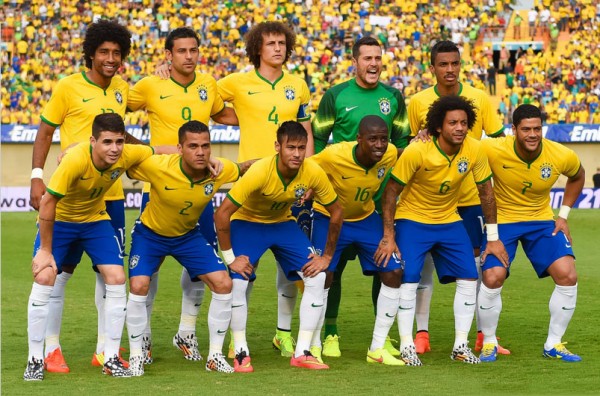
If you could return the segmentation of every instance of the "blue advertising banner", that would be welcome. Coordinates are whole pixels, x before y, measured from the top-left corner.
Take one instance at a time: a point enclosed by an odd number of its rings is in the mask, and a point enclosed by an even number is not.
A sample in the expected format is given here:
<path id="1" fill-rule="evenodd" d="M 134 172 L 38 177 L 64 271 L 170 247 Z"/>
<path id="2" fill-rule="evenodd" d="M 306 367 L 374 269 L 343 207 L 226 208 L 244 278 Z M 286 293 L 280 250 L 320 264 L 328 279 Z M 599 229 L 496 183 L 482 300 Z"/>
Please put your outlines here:
<path id="1" fill-rule="evenodd" d="M 600 143 L 600 125 L 590 124 L 552 124 L 543 127 L 543 134 L 545 138 L 558 142 L 565 143 Z M 5 124 L 1 126 L 1 143 L 33 143 L 38 129 L 38 125 Z M 218 143 L 237 144 L 239 141 L 239 128 L 236 126 L 212 125 L 211 128 L 211 142 Z M 133 125 L 126 127 L 128 133 L 144 142 L 148 142 L 150 134 L 149 130 L 138 125 Z M 59 129 L 54 132 L 53 141 L 55 143 L 59 142 Z M 508 125 L 504 130 L 507 135 L 512 135 L 512 129 Z"/>

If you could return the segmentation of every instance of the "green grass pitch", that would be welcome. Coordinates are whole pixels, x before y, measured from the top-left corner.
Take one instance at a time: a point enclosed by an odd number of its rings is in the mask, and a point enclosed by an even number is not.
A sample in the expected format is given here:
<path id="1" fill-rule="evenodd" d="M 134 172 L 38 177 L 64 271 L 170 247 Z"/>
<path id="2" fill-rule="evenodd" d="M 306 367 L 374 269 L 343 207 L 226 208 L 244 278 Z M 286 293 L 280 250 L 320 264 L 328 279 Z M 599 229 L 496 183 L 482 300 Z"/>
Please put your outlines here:
<path id="1" fill-rule="evenodd" d="M 496 363 L 471 366 L 449 360 L 453 337 L 452 305 L 454 286 L 436 284 L 433 298 L 430 329 L 432 352 L 423 356 L 424 367 L 387 367 L 367 364 L 365 360 L 374 321 L 370 295 L 371 280 L 361 275 L 358 263 L 349 264 L 344 275 L 342 303 L 339 322 L 343 357 L 325 359 L 332 369 L 321 373 L 289 367 L 289 360 L 278 355 L 270 346 L 276 324 L 275 268 L 271 253 L 267 254 L 260 267 L 250 304 L 248 334 L 255 373 L 226 375 L 204 371 L 204 362 L 188 362 L 170 342 L 178 327 L 180 308 L 180 266 L 170 258 L 162 266 L 159 290 L 152 319 L 155 361 L 141 378 L 119 379 L 103 376 L 100 369 L 90 365 L 96 339 L 96 315 L 94 303 L 94 278 L 88 258 L 84 259 L 67 288 L 61 342 L 64 354 L 71 369 L 71 374 L 48 374 L 42 383 L 27 383 L 21 380 L 27 357 L 26 303 L 32 284 L 30 265 L 35 226 L 35 213 L 2 213 L 1 291 L 2 295 L 1 379 L 2 395 L 83 395 L 92 394 L 133 395 L 252 394 L 271 395 L 438 394 L 587 394 L 600 393 L 600 266 L 598 261 L 600 225 L 600 210 L 573 210 L 569 221 L 574 241 L 579 277 L 579 298 L 574 317 L 564 339 L 569 342 L 568 348 L 582 356 L 582 363 L 571 364 L 543 359 L 540 352 L 546 337 L 549 316 L 548 302 L 553 286 L 551 279 L 538 280 L 522 252 L 518 254 L 503 292 L 504 307 L 498 331 L 502 344 L 512 350 L 512 356 L 500 356 Z M 206 293 L 197 327 L 202 354 L 206 355 L 208 347 L 206 317 L 210 296 Z M 128 230 L 138 212 L 127 211 Z M 397 327 L 393 325 L 392 338 L 398 338 Z M 297 333 L 297 314 L 293 326 Z M 125 336 L 122 346 L 128 347 Z"/>

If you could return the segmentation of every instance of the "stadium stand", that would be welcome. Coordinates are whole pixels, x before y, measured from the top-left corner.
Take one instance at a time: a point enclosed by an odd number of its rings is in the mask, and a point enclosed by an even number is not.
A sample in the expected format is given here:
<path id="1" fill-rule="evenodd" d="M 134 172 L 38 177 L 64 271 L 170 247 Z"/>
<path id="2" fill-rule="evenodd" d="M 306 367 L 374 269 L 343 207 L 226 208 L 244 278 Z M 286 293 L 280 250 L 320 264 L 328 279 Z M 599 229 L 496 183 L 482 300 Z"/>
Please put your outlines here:
<path id="1" fill-rule="evenodd" d="M 352 65 L 349 49 L 354 41 L 364 35 L 375 36 L 385 46 L 383 81 L 401 90 L 409 101 L 412 94 L 433 84 L 433 77 L 428 70 L 429 49 L 433 40 L 450 39 L 461 45 L 464 61 L 462 79 L 483 90 L 497 80 L 496 93 L 501 115 L 507 124 L 513 108 L 520 103 L 542 104 L 548 123 L 600 123 L 598 68 L 600 53 L 600 44 L 600 5 L 591 0 L 531 2 L 529 9 L 520 9 L 509 0 L 365 1 L 294 0 L 214 1 L 209 0 L 159 1 L 155 0 L 109 1 L 77 1 L 9 0 L 0 7 L 2 42 L 2 124 L 39 124 L 39 115 L 59 78 L 84 69 L 80 48 L 87 24 L 99 18 L 115 18 L 132 31 L 133 49 L 121 73 L 132 85 L 162 62 L 165 37 L 169 30 L 182 25 L 190 26 L 200 33 L 202 40 L 201 71 L 210 73 L 217 79 L 235 71 L 248 70 L 251 66 L 244 55 L 242 37 L 251 25 L 266 20 L 280 20 L 289 22 L 298 34 L 297 47 L 287 66 L 289 71 L 304 76 L 312 92 L 312 107 L 316 109 L 324 90 L 352 76 Z M 126 123 L 143 125 L 148 122 L 143 112 L 128 113 Z M 509 46 L 509 59 L 500 60 L 503 46 Z M 517 14 L 523 20 L 515 30 Z M 534 43 L 543 43 L 540 49 Z"/>

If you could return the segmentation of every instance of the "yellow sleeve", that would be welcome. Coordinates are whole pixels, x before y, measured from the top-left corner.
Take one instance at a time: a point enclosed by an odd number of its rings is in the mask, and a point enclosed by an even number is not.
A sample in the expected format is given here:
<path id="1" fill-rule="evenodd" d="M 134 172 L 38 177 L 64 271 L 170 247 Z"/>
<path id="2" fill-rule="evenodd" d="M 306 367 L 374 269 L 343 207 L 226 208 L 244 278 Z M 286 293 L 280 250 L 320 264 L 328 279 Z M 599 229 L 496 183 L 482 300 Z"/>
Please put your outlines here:
<path id="1" fill-rule="evenodd" d="M 213 104 L 211 110 L 211 116 L 217 114 L 223 110 L 225 108 L 225 104 L 222 98 L 218 92 L 217 84 L 215 79 L 211 77 L 209 82 L 210 86 L 209 91 L 213 92 L 215 93 L 214 98 Z"/>
<path id="2" fill-rule="evenodd" d="M 318 166 L 314 166 L 314 171 L 313 190 L 315 194 L 315 200 L 320 204 L 324 206 L 330 205 L 336 201 L 338 197 L 333 188 L 329 180 L 325 171 Z"/>
<path id="3" fill-rule="evenodd" d="M 146 105 L 146 99 L 147 95 L 146 90 L 147 85 L 148 77 L 146 77 L 137 82 L 134 86 L 129 92 L 127 103 L 127 108 L 132 111 L 135 111 L 145 107 Z"/>
<path id="4" fill-rule="evenodd" d="M 300 122 L 307 121 L 311 119 L 310 112 L 309 113 L 310 93 L 307 84 L 302 80 L 301 89 L 301 97 L 300 95 L 301 102 L 300 107 L 298 111 L 297 117 L 297 121 Z"/>
<path id="5" fill-rule="evenodd" d="M 405 149 L 392 170 L 391 177 L 402 185 L 406 185 L 411 180 L 413 176 L 420 168 L 423 162 L 423 158 L 418 147 L 425 143 L 416 142 L 410 145 Z"/>
<path id="6" fill-rule="evenodd" d="M 568 154 L 562 157 L 564 161 L 560 170 L 561 174 L 562 174 L 568 177 L 574 177 L 577 173 L 581 167 L 581 163 L 579 158 L 573 150 L 568 149 Z"/>
<path id="7" fill-rule="evenodd" d="M 233 102 L 235 97 L 235 81 L 234 77 L 238 74 L 233 74 L 220 79 L 217 83 L 218 93 L 221 99 L 225 102 Z"/>
<path id="8" fill-rule="evenodd" d="M 67 194 L 69 186 L 81 176 L 81 171 L 85 169 L 85 166 L 81 160 L 80 150 L 74 147 L 69 154 L 64 156 L 56 171 L 53 174 L 47 186 L 47 192 L 60 198 L 64 197 Z M 78 147 L 82 145 L 89 145 L 89 143 L 81 143 Z"/>
<path id="9" fill-rule="evenodd" d="M 488 97 L 486 97 L 482 100 L 480 112 L 482 117 L 482 126 L 487 136 L 496 136 L 501 134 L 504 130 L 504 126 L 501 121 L 494 108 L 491 101 Z"/>
<path id="10" fill-rule="evenodd" d="M 61 125 L 66 117 L 69 109 L 69 91 L 68 86 L 64 79 L 59 81 L 55 88 L 54 88 L 50 99 L 42 112 L 41 119 L 49 125 L 55 127 L 57 127 Z"/>
<path id="11" fill-rule="evenodd" d="M 477 150 L 477 157 L 472 170 L 476 184 L 481 184 L 486 182 L 492 177 L 492 173 L 489 165 L 488 158 L 485 153 L 480 144 L 477 144 L 474 149 Z"/>
<path id="12" fill-rule="evenodd" d="M 264 176 L 269 170 L 265 169 L 264 162 L 253 164 L 239 181 L 233 185 L 232 189 L 228 192 L 227 196 L 236 206 L 241 207 L 252 193 L 260 188 L 261 180 L 264 181 Z"/>
<path id="13" fill-rule="evenodd" d="M 418 104 L 418 100 L 413 97 L 410 101 L 408 107 L 408 115 L 410 126 L 410 130 L 411 136 L 416 136 L 421 128 L 420 127 L 420 119 L 419 117 L 420 113 Z"/>
<path id="14" fill-rule="evenodd" d="M 222 172 L 220 176 L 219 176 L 222 180 L 223 184 L 237 181 L 240 177 L 240 170 L 238 164 L 232 161 L 225 158 L 215 157 L 223 163 L 224 167 Z"/>
<path id="15" fill-rule="evenodd" d="M 126 173 L 128 177 L 134 179 L 146 182 L 151 182 L 154 174 L 160 170 L 160 166 L 158 163 L 159 156 L 153 156 L 148 158 L 140 163 L 129 168 Z"/>
<path id="16" fill-rule="evenodd" d="M 127 149 L 125 168 L 127 169 L 140 163 L 150 157 L 154 154 L 154 149 L 150 146 L 142 145 L 126 144 L 124 150 L 124 154 Z"/>

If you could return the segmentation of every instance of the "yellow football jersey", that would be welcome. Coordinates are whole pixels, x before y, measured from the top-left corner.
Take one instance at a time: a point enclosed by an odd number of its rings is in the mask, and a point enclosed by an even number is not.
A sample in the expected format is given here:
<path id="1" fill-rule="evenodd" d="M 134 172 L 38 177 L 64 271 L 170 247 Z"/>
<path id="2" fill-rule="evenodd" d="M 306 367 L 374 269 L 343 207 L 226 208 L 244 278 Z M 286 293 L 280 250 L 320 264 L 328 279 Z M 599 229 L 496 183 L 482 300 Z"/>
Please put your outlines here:
<path id="1" fill-rule="evenodd" d="M 315 161 L 324 169 L 338 196 L 344 212 L 344 221 L 359 221 L 369 216 L 375 209 L 373 197 L 379 189 L 387 173 L 391 170 L 397 159 L 397 150 L 394 145 L 388 144 L 387 150 L 381 160 L 369 169 L 363 167 L 357 160 L 356 155 L 357 142 L 341 142 L 329 146 L 321 152 L 310 158 Z M 312 208 L 316 211 L 329 216 L 327 210 L 320 204 L 315 202 Z"/>
<path id="2" fill-rule="evenodd" d="M 306 121 L 310 119 L 308 109 L 310 94 L 306 83 L 298 77 L 290 75 L 284 72 L 278 80 L 272 83 L 265 79 L 256 70 L 246 73 L 233 73 L 218 81 L 218 92 L 224 101 L 232 103 L 239 121 L 240 135 L 238 162 L 271 156 L 275 153 L 274 145 L 278 126 L 285 121 Z"/>
<path id="3" fill-rule="evenodd" d="M 497 203 L 498 217 L 498 223 L 510 223 L 527 221 L 548 220 L 553 220 L 553 212 L 550 206 L 550 190 L 561 174 L 571 177 L 575 176 L 581 167 L 580 160 L 574 151 L 558 143 L 542 139 L 542 150 L 539 156 L 531 162 L 527 162 L 519 157 L 515 150 L 515 136 L 508 136 L 503 138 L 493 139 L 487 139 L 482 142 L 483 148 L 487 155 L 493 172 L 494 191 Z"/>
<path id="4" fill-rule="evenodd" d="M 475 106 L 477 116 L 476 121 L 473 127 L 469 132 L 470 137 L 480 140 L 484 130 L 487 136 L 493 137 L 499 135 L 504 131 L 504 127 L 493 106 L 488 95 L 484 92 L 469 85 L 460 83 L 460 89 L 458 95 L 467 99 L 472 100 Z M 419 92 L 412 97 L 408 106 L 408 114 L 411 132 L 411 136 L 415 136 L 419 130 L 424 128 L 426 124 L 426 116 L 432 103 L 440 97 L 436 86 L 434 86 Z M 474 179 L 470 178 L 466 182 L 461 185 L 461 189 L 459 197 L 459 206 L 466 206 L 479 205 L 480 203 Z"/>
<path id="5" fill-rule="evenodd" d="M 124 117 L 129 90 L 129 86 L 118 74 L 112 78 L 109 87 L 105 90 L 88 79 L 84 71 L 61 79 L 54 88 L 50 99 L 42 112 L 41 119 L 46 123 L 54 127 L 60 127 L 60 143 L 63 150 L 74 143 L 88 142 L 92 132 L 92 124 L 96 115 L 104 113 L 116 113 Z M 104 199 L 111 200 L 124 199 L 122 183 L 120 179 L 106 195 Z"/>
<path id="6" fill-rule="evenodd" d="M 64 156 L 56 171 L 52 176 L 47 187 L 47 192 L 61 198 L 57 205 L 56 212 L 56 221 L 83 223 L 110 219 L 105 209 L 105 194 L 116 182 L 128 168 L 141 162 L 153 154 L 153 147 L 141 145 L 125 145 L 120 159 L 110 168 L 101 171 L 96 168 L 92 161 L 91 154 L 92 149 L 89 143 L 81 143 L 69 150 L 68 154 Z"/>
<path id="7" fill-rule="evenodd" d="M 196 120 L 208 124 L 211 116 L 218 113 L 224 109 L 224 103 L 217 91 L 217 85 L 215 79 L 208 74 L 196 72 L 194 81 L 186 86 L 181 85 L 172 79 L 164 80 L 156 76 L 150 76 L 142 79 L 131 89 L 127 103 L 127 107 L 133 111 L 145 108 L 148 113 L 150 128 L 150 144 L 154 146 L 163 145 L 178 145 L 178 129 L 187 121 Z"/>
<path id="8" fill-rule="evenodd" d="M 214 195 L 223 184 L 236 181 L 239 177 L 240 172 L 237 164 L 224 158 L 218 158 L 224 165 L 223 171 L 215 178 L 209 177 L 194 182 L 185 172 L 181 164 L 182 159 L 179 154 L 154 156 L 131 168 L 127 171 L 128 177 L 152 183 L 150 192 L 152 197 L 142 213 L 141 218 L 142 223 L 158 234 L 169 237 L 180 236 L 194 229 L 201 214 Z"/>
<path id="9" fill-rule="evenodd" d="M 149 76 L 142 79 L 131 89 L 127 104 L 127 108 L 134 111 L 144 108 L 148 113 L 150 129 L 150 144 L 154 146 L 163 145 L 178 145 L 178 130 L 186 121 L 197 120 L 208 125 L 211 116 L 218 113 L 224 109 L 225 105 L 218 93 L 215 79 L 208 74 L 196 72 L 194 81 L 186 86 L 181 85 L 172 79 L 165 80 L 155 76 Z M 143 192 L 150 192 L 150 185 L 145 182 Z"/>
<path id="10" fill-rule="evenodd" d="M 281 178 L 277 169 L 278 154 L 260 160 L 254 163 L 245 174 L 233 187 L 227 195 L 230 200 L 240 208 L 231 218 L 262 223 L 276 223 L 295 219 L 291 213 L 291 206 L 297 202 L 309 189 L 313 189 L 314 195 L 314 201 L 326 206 L 337 200 L 337 196 L 323 169 L 309 158 L 305 159 L 296 176 L 287 185 Z"/>
<path id="11" fill-rule="evenodd" d="M 436 137 L 428 142 L 414 142 L 407 147 L 393 168 L 391 177 L 398 182 L 405 186 L 396 209 L 395 219 L 406 219 L 427 224 L 449 223 L 462 220 L 457 212 L 457 208 L 460 185 L 472 174 L 476 183 L 483 183 L 491 178 L 491 170 L 480 142 L 470 137 L 466 137 L 459 152 L 450 158 L 440 149 Z"/>

